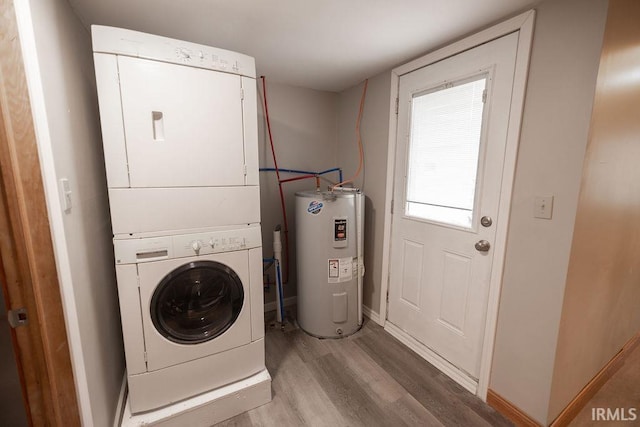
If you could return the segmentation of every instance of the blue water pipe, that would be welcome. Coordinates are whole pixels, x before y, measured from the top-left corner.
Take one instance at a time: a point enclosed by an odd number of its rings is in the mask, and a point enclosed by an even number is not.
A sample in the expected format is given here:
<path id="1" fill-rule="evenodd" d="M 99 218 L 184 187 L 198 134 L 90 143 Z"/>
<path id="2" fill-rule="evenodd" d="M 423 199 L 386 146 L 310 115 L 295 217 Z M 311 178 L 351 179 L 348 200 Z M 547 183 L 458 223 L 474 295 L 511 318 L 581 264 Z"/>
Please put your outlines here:
<path id="1" fill-rule="evenodd" d="M 281 324 L 284 324 L 284 306 L 283 293 L 282 282 L 280 262 L 276 259 L 276 286 L 278 287 L 279 291 L 279 303 L 281 318 L 280 320 Z"/>
<path id="2" fill-rule="evenodd" d="M 300 170 L 294 169 L 288 169 L 278 168 L 279 172 L 299 174 L 310 175 L 316 175 L 318 176 L 333 172 L 338 172 L 339 176 L 339 182 L 342 182 L 343 178 L 342 168 L 336 167 L 338 168 L 333 168 L 325 170 L 320 172 Z M 259 171 L 264 172 L 274 172 L 277 170 L 274 168 L 260 168 Z"/>

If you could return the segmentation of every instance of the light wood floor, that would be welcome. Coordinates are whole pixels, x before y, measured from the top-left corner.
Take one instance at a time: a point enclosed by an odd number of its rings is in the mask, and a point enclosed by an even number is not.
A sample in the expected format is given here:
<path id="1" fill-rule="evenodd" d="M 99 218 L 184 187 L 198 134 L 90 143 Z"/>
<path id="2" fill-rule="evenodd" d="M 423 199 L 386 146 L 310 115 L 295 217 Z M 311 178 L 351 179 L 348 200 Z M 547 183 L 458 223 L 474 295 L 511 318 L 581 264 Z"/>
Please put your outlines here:
<path id="1" fill-rule="evenodd" d="M 491 408 L 458 385 L 388 334 L 376 324 L 366 319 L 362 330 L 350 337 L 338 340 L 312 338 L 290 324 L 284 331 L 268 326 L 266 337 L 266 365 L 272 377 L 273 400 L 268 404 L 223 422 L 219 426 L 443 426 L 511 426 L 512 424 Z"/>

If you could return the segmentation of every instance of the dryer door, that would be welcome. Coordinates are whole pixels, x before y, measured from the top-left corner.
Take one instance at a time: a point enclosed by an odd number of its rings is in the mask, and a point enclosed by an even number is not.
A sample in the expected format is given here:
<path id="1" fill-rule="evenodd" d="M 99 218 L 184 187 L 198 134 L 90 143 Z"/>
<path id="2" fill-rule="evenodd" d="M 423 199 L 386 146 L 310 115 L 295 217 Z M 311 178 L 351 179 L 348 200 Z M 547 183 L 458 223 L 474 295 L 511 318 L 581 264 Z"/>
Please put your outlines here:
<path id="1" fill-rule="evenodd" d="M 131 188 L 207 186 L 236 186 L 245 184 L 242 94 L 240 76 L 231 74 L 137 58 L 118 56 L 118 64 L 130 184 Z"/>
<path id="2" fill-rule="evenodd" d="M 244 299 L 243 285 L 237 274 L 227 266 L 214 261 L 195 261 L 181 266 L 166 275 L 157 287 L 152 296 L 150 307 L 152 322 L 158 332 L 167 339 L 180 344 L 199 344 L 215 338 L 222 334 L 234 323 L 241 311 Z"/>

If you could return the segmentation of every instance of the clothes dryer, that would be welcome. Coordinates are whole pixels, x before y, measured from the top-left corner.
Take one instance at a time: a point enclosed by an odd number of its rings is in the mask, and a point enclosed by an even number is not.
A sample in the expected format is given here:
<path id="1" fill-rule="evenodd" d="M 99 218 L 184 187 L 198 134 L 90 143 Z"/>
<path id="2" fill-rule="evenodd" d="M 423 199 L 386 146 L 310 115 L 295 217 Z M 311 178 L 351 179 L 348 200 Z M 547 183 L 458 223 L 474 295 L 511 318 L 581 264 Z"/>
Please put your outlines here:
<path id="1" fill-rule="evenodd" d="M 221 49 L 118 28 L 92 26 L 92 36 L 100 115 L 113 231 L 114 235 L 123 235 L 259 222 L 259 193 L 256 80 L 254 59 L 245 55 Z"/>
<path id="2" fill-rule="evenodd" d="M 261 238 L 260 226 L 255 225 L 240 227 L 221 227 L 196 233 L 139 238 L 114 239 L 119 297 L 120 302 L 131 410 L 135 413 L 155 409 L 240 380 L 264 370 L 264 339 Z"/>

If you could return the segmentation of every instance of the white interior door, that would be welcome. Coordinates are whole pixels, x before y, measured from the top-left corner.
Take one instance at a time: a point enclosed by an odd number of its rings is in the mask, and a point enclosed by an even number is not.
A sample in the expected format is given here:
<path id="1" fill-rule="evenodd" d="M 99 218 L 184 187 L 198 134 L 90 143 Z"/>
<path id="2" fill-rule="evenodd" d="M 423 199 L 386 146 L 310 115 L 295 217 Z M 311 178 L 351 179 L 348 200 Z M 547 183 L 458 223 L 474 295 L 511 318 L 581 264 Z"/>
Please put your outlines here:
<path id="1" fill-rule="evenodd" d="M 498 209 L 508 126 L 518 35 L 513 33 L 400 77 L 396 162 L 395 167 L 388 312 L 388 321 L 408 334 L 431 351 L 465 373 L 473 380 L 478 379 L 493 254 Z"/>
<path id="2" fill-rule="evenodd" d="M 241 77 L 237 75 L 137 58 L 119 56 L 118 61 L 127 157 L 131 187 L 237 186 L 245 184 L 242 96 Z"/>

